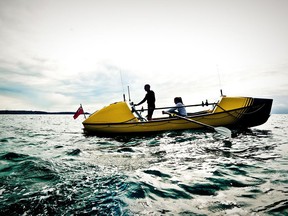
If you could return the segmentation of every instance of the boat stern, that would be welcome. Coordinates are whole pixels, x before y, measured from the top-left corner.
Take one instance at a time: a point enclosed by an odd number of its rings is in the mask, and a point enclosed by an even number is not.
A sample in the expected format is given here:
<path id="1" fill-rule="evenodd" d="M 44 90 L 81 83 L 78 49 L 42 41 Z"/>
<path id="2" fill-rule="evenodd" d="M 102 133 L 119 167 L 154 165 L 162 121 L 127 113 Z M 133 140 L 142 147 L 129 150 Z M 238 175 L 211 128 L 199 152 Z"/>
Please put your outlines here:
<path id="1" fill-rule="evenodd" d="M 272 107 L 273 99 L 256 98 L 248 97 L 222 97 L 221 99 L 214 108 L 213 113 L 218 113 L 225 112 L 229 114 L 230 116 L 234 118 L 234 122 L 231 125 L 231 127 L 244 128 L 252 127 L 257 126 L 263 124 L 267 121 L 270 116 L 271 111 Z"/>

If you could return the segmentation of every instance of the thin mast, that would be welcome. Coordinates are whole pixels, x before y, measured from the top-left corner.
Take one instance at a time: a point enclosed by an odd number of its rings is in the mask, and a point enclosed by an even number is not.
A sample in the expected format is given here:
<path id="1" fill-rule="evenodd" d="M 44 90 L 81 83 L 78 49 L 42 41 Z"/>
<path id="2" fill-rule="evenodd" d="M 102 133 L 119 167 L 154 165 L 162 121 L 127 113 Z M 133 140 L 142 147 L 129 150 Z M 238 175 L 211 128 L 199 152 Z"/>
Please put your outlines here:
<path id="1" fill-rule="evenodd" d="M 219 70 L 219 66 L 217 63 L 216 68 L 217 66 L 218 79 L 219 83 L 220 91 L 221 96 L 223 96 L 222 88 L 221 79 L 220 73 Z"/>

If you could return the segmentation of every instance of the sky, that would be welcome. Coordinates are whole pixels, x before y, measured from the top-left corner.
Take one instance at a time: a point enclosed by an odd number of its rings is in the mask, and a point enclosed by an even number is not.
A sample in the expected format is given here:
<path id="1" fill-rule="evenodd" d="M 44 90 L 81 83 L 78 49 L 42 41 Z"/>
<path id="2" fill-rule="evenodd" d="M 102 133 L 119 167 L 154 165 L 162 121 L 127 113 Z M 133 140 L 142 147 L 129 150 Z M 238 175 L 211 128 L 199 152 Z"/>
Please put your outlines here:
<path id="1" fill-rule="evenodd" d="M 145 97 L 144 85 L 149 83 L 156 96 L 156 107 L 165 106 L 173 106 L 173 98 L 180 95 L 186 105 L 195 104 L 207 99 L 210 103 L 220 99 L 220 88 L 226 96 L 246 96 L 274 99 L 272 113 L 288 113 L 288 0 L 133 0 L 0 0 L 0 109 L 59 111 L 76 111 L 81 103 L 85 111 L 93 112 L 111 103 L 123 100 L 123 93 L 128 100 L 128 85 L 131 101 L 137 103 Z"/>

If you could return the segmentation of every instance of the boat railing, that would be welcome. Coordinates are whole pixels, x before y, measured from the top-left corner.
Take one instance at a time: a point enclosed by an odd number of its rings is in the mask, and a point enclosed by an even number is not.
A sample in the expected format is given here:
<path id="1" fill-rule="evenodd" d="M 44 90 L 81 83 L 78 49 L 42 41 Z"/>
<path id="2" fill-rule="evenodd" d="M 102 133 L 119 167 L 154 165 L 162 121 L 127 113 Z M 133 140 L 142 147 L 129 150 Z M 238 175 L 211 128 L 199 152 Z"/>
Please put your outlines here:
<path id="1" fill-rule="evenodd" d="M 201 103 L 201 104 L 185 105 L 183 107 L 196 107 L 203 106 L 201 107 L 207 106 L 211 106 L 209 105 L 216 106 L 217 106 L 217 103 Z M 170 106 L 168 107 L 156 107 L 155 110 L 163 110 L 173 108 L 176 106 Z M 144 109 L 143 107 L 140 109 L 134 109 L 137 111 L 144 112 L 142 111 L 146 111 L 149 109 Z"/>

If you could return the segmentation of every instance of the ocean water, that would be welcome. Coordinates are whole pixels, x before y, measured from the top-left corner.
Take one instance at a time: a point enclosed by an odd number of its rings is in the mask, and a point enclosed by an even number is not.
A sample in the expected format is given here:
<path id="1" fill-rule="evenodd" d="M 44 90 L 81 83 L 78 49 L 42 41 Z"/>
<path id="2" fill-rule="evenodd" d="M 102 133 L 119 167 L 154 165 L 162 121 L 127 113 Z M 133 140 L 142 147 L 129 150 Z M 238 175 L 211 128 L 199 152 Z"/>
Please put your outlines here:
<path id="1" fill-rule="evenodd" d="M 288 215 L 288 115 L 272 115 L 265 124 L 240 133 L 234 138 L 228 139 L 216 133 L 200 131 L 167 132 L 151 136 L 125 137 L 108 138 L 93 136 L 84 136 L 81 116 L 76 120 L 67 115 L 0 115 L 0 215 Z"/>

